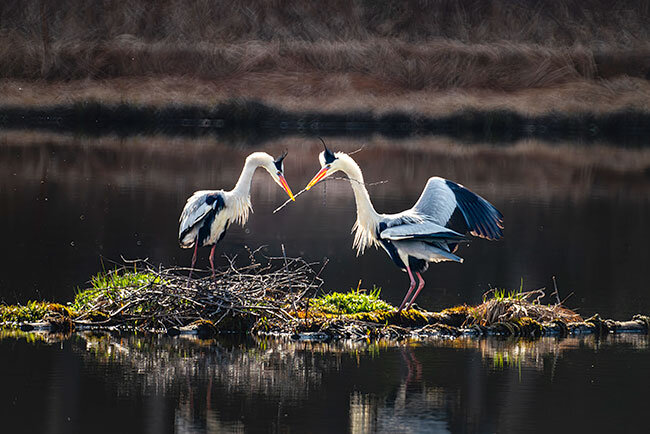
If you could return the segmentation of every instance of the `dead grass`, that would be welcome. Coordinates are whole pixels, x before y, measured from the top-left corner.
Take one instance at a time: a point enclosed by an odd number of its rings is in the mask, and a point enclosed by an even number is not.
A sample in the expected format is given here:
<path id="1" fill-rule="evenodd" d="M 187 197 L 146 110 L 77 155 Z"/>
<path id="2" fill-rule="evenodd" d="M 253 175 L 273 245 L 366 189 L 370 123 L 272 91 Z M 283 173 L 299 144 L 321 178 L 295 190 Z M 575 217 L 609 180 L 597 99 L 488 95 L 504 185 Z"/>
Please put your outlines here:
<path id="1" fill-rule="evenodd" d="M 84 0 L 64 0 L 53 4 L 35 1 L 4 1 L 0 7 L 0 77 L 21 80 L 73 80 L 136 77 L 179 77 L 212 82 L 219 88 L 246 75 L 261 80 L 260 89 L 277 80 L 272 88 L 285 87 L 283 94 L 297 95 L 345 93 L 351 87 L 371 95 L 451 89 L 484 89 L 510 91 L 533 88 L 550 88 L 574 82 L 633 77 L 646 81 L 650 73 L 650 9 L 645 1 L 632 1 L 616 6 L 604 0 L 546 2 L 543 6 L 505 0 L 417 2 L 368 2 L 363 0 L 314 4 L 295 1 L 270 2 L 197 0 L 180 3 L 169 0 L 152 3 L 116 1 L 102 7 Z M 246 79 L 239 87 L 247 89 Z"/>
<path id="2" fill-rule="evenodd" d="M 540 300 L 545 296 L 544 291 L 540 290 L 523 292 L 515 292 L 508 294 L 500 294 L 496 291 L 492 291 L 492 297 L 484 300 L 482 304 L 468 309 L 467 325 L 491 326 L 495 324 L 504 322 L 519 323 L 528 319 L 541 323 L 547 323 L 559 320 L 565 323 L 580 322 L 583 317 L 559 303 L 555 304 L 542 304 Z"/>
<path id="3" fill-rule="evenodd" d="M 285 77 L 297 74 L 311 74 L 316 78 L 348 73 L 356 77 L 357 85 L 369 92 L 390 93 L 454 88 L 511 91 L 530 88 L 547 88 L 581 80 L 612 79 L 623 75 L 644 79 L 650 72 L 650 43 L 639 43 L 633 48 L 623 46 L 589 47 L 581 46 L 555 47 L 507 42 L 497 42 L 489 44 L 471 44 L 448 40 L 413 44 L 393 39 L 378 39 L 366 41 L 279 42 L 254 41 L 232 44 L 200 42 L 193 43 L 155 42 L 148 43 L 128 38 L 110 41 L 88 42 L 84 41 L 54 42 L 48 45 L 47 54 L 27 40 L 16 37 L 3 40 L 0 33 L 0 77 L 19 79 L 71 80 L 88 78 L 101 79 L 124 77 L 191 77 L 202 80 L 226 80 L 246 74 L 279 75 Z M 335 88 L 342 85 L 335 80 L 324 85 Z"/>
<path id="4" fill-rule="evenodd" d="M 35 0 L 5 0 L 0 8 L 0 22 L 5 32 L 18 34 L 36 41 L 109 40 L 127 35 L 146 41 L 184 41 L 188 42 L 215 41 L 237 42 L 254 40 L 271 41 L 318 41 L 361 40 L 391 37 L 406 41 L 425 41 L 445 38 L 474 43 L 478 41 L 494 42 L 504 40 L 542 44 L 552 46 L 590 43 L 595 40 L 607 43 L 629 44 L 648 38 L 650 7 L 644 0 L 631 0 L 617 4 L 607 0 L 555 0 L 542 3 L 502 0 L 444 0 L 432 2 L 409 0 L 401 2 L 360 0 L 321 2 L 306 2 L 287 0 L 261 2 L 253 0 L 190 0 L 183 2 L 164 0 L 153 2 L 118 0 L 98 6 L 95 2 L 84 0 L 61 0 L 54 3 Z"/>
<path id="5" fill-rule="evenodd" d="M 579 81 L 542 89 L 525 89 L 513 92 L 501 92 L 485 89 L 434 89 L 394 93 L 377 81 L 377 85 L 369 86 L 367 78 L 351 73 L 324 75 L 316 73 L 302 74 L 268 74 L 250 73 L 227 79 L 214 81 L 180 77 L 152 78 L 120 78 L 104 80 L 78 80 L 58 82 L 0 79 L 0 92 L 3 104 L 27 107 L 72 103 L 91 100 L 109 103 L 127 103 L 152 105 L 183 104 L 215 105 L 234 97 L 263 99 L 267 103 L 286 110 L 297 111 L 319 110 L 326 111 L 371 110 L 379 114 L 394 111 L 414 112 L 429 116 L 438 116 L 469 109 L 486 110 L 510 110 L 527 115 L 537 115 L 553 111 L 561 113 L 604 113 L 626 109 L 648 112 L 650 108 L 650 82 L 646 80 L 626 78 L 595 82 Z"/>

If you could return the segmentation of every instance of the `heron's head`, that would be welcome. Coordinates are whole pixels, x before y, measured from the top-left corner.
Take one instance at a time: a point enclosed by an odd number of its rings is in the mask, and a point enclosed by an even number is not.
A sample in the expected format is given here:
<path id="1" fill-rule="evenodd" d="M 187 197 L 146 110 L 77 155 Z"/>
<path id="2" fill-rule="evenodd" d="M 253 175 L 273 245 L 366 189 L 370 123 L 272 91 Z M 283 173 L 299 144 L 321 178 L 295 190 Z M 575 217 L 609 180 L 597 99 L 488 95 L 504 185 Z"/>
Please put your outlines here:
<path id="1" fill-rule="evenodd" d="M 342 169 L 342 163 L 341 157 L 345 155 L 344 153 L 340 152 L 334 153 L 326 147 L 325 143 L 323 141 L 324 151 L 319 154 L 319 160 L 321 167 L 320 171 L 315 175 L 305 188 L 307 191 L 314 185 L 323 179 Z"/>
<path id="2" fill-rule="evenodd" d="M 288 195 L 291 199 L 295 201 L 294 196 L 284 176 L 284 172 L 283 161 L 287 154 L 286 149 L 282 154 L 282 155 L 275 159 L 270 155 L 266 154 L 267 158 L 264 158 L 262 166 L 265 170 L 267 170 L 273 179 Z"/>

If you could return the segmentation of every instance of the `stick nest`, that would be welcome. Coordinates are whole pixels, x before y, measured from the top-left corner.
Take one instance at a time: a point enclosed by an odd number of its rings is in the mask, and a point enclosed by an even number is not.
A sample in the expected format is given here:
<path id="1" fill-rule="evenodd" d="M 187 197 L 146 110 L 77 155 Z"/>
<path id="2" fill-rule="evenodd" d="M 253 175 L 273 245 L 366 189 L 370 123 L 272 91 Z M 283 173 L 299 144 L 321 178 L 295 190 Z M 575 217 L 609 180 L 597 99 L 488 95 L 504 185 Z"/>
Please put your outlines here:
<path id="1" fill-rule="evenodd" d="M 99 284 L 93 279 L 93 287 L 78 294 L 72 307 L 77 312 L 75 323 L 134 327 L 142 329 L 166 329 L 183 327 L 195 322 L 205 322 L 234 331 L 248 329 L 260 318 L 273 318 L 286 322 L 292 319 L 287 311 L 297 309 L 304 304 L 303 299 L 307 295 L 311 296 L 321 287 L 322 281 L 313 267 L 318 264 L 305 262 L 302 258 L 274 257 L 261 257 L 258 250 L 249 253 L 249 263 L 240 267 L 235 258 L 228 258 L 229 265 L 212 276 L 195 279 L 188 279 L 189 268 L 174 267 L 170 268 L 155 267 L 144 261 L 139 261 L 103 275 Z"/>

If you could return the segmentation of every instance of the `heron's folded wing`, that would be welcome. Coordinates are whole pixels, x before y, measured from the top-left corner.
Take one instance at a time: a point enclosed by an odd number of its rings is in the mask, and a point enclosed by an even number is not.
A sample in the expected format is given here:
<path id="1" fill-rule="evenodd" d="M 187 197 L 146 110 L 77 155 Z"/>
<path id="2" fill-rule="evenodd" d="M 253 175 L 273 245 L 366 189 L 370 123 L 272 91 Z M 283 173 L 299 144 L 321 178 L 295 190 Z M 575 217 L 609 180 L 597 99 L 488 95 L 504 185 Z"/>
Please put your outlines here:
<path id="1" fill-rule="evenodd" d="M 443 249 L 423 241 L 413 240 L 400 240 L 394 242 L 395 247 L 402 252 L 410 256 L 430 262 L 434 262 L 453 261 L 462 263 L 463 259 L 452 253 Z"/>
<path id="2" fill-rule="evenodd" d="M 197 191 L 189 198 L 183 210 L 179 219 L 179 239 L 183 239 L 186 234 L 198 223 L 204 219 L 212 210 L 219 212 L 224 206 L 224 200 L 220 192 L 208 191 Z"/>
<path id="3" fill-rule="evenodd" d="M 450 229 L 429 221 L 422 221 L 424 222 L 402 224 L 386 228 L 380 232 L 380 238 L 392 240 L 421 239 L 433 239 L 456 240 L 464 239 L 463 235 Z"/>

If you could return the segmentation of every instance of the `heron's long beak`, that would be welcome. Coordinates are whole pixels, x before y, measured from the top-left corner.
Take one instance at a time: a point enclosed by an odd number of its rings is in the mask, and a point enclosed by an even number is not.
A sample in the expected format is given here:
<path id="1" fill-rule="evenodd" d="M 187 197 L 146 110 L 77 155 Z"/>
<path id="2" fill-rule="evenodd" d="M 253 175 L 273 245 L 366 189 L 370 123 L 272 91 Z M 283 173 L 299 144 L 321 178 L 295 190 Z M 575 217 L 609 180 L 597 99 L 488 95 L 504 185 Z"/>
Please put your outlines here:
<path id="1" fill-rule="evenodd" d="M 308 190 L 314 185 L 326 176 L 328 169 L 327 167 L 323 167 L 312 179 L 305 188 L 305 190 Z"/>
<path id="2" fill-rule="evenodd" d="M 282 187 L 288 195 L 292 201 L 295 201 L 295 198 L 286 180 L 283 175 L 278 175 L 278 177 Z"/>

